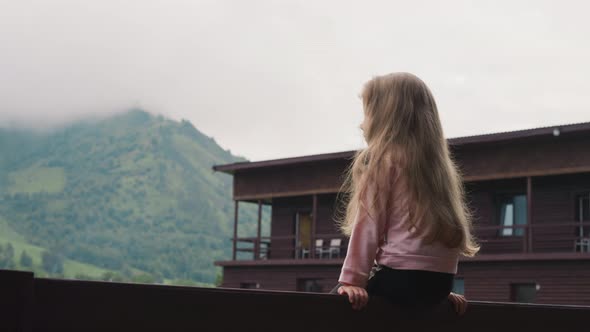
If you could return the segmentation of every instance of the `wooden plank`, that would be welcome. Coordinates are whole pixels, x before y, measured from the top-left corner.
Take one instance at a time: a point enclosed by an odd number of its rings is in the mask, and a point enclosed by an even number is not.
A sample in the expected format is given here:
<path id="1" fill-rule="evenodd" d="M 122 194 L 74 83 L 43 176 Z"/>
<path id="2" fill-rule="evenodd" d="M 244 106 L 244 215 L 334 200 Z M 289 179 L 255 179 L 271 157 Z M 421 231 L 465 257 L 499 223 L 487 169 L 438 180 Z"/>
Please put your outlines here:
<path id="1" fill-rule="evenodd" d="M 340 187 L 332 187 L 332 188 L 305 190 L 296 191 L 274 192 L 270 192 L 262 194 L 246 195 L 234 196 L 234 199 L 243 200 L 241 201 L 248 200 L 268 199 L 289 197 L 306 196 L 322 194 L 334 194 L 339 191 Z"/>
<path id="2" fill-rule="evenodd" d="M 317 208 L 318 203 L 317 194 L 313 194 L 312 211 L 312 220 L 311 239 L 311 243 L 310 245 L 311 249 L 310 256 L 311 258 L 315 258 L 315 253 L 316 229 L 316 225 L 318 221 L 318 206 Z"/>
<path id="3" fill-rule="evenodd" d="M 262 201 L 258 199 L 258 206 L 257 227 L 257 238 L 255 244 L 255 259 L 259 259 L 260 257 L 260 252 L 261 232 L 261 223 L 262 205 Z"/>
<path id="4" fill-rule="evenodd" d="M 574 167 L 560 168 L 548 170 L 531 171 L 511 172 L 501 172 L 483 175 L 472 175 L 464 177 L 464 181 L 469 182 L 483 181 L 504 179 L 508 179 L 521 178 L 542 176 L 561 175 L 573 174 L 582 173 L 586 173 L 590 172 L 590 166 L 580 166 L 578 167 Z"/>
<path id="5" fill-rule="evenodd" d="M 527 191 L 526 189 L 527 209 L 527 228 L 525 229 L 527 237 L 527 247 L 525 251 L 531 252 L 533 249 L 533 227 L 532 229 L 533 221 L 533 180 L 531 176 L 527 176 L 526 181 L 526 185 Z"/>
<path id="6" fill-rule="evenodd" d="M 234 227 L 233 246 L 232 253 L 233 260 L 236 260 L 237 235 L 238 219 L 239 201 L 235 199 L 234 216 Z"/>

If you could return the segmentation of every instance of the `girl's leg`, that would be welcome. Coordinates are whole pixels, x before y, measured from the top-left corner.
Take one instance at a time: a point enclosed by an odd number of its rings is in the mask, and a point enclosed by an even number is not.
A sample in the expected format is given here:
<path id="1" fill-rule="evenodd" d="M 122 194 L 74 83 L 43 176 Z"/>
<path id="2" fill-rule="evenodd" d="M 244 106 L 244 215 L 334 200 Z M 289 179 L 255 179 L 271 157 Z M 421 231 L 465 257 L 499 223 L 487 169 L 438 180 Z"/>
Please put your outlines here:
<path id="1" fill-rule="evenodd" d="M 425 271 L 420 271 L 416 274 L 417 292 L 417 296 L 423 304 L 434 306 L 438 305 L 447 298 L 452 289 L 454 277 L 454 274 Z"/>
<path id="2" fill-rule="evenodd" d="M 410 283 L 407 275 L 399 270 L 394 270 L 384 266 L 380 266 L 375 269 L 374 277 L 368 280 L 367 291 L 370 296 L 379 296 L 387 298 L 391 303 L 397 305 L 406 303 L 411 300 Z"/>
<path id="3" fill-rule="evenodd" d="M 384 296 L 393 304 L 409 309 L 411 311 L 422 311 L 434 307 L 446 299 L 452 288 L 452 284 L 454 275 L 445 273 L 417 270 L 399 270 L 393 269 L 383 266 L 368 285 L 367 290 L 370 295 Z"/>

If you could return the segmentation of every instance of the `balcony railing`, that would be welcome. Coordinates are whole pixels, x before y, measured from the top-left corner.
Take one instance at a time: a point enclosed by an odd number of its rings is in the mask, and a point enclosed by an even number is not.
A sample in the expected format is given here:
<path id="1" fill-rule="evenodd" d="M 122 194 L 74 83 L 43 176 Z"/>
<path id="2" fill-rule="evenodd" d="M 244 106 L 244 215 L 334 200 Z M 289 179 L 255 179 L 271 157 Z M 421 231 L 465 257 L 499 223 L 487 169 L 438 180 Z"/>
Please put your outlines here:
<path id="1" fill-rule="evenodd" d="M 448 303 L 442 303 L 434 313 L 414 319 L 407 316 L 380 297 L 371 297 L 367 307 L 360 311 L 353 310 L 346 296 L 328 294 L 172 286 L 36 278 L 29 272 L 0 270 L 0 331 L 60 331 L 130 331 L 278 331 L 283 332 L 298 331 L 381 331 L 393 329 L 403 331 L 476 331 L 480 332 L 495 331 L 587 331 L 590 307 L 579 306 L 533 305 L 481 302 L 471 302 L 464 316 L 458 317 Z"/>
<path id="2" fill-rule="evenodd" d="M 475 231 L 478 241 L 482 247 L 480 254 L 559 253 L 586 253 L 590 255 L 590 222 L 543 223 L 523 225 L 503 226 L 476 226 Z M 304 245 L 293 235 L 284 236 L 242 237 L 236 239 L 236 252 L 249 254 L 241 255 L 241 259 L 263 260 L 268 259 L 336 259 L 345 257 L 348 238 L 338 233 L 331 234 L 316 234 L 315 240 Z"/>
<path id="3" fill-rule="evenodd" d="M 277 258 L 288 259 L 307 259 L 311 258 L 320 259 L 335 259 L 342 258 L 346 255 L 347 241 L 347 237 L 341 234 L 333 233 L 328 234 L 316 234 L 315 239 L 304 244 L 300 241 L 296 241 L 297 237 L 295 235 L 283 236 L 245 237 L 235 239 L 236 243 L 236 250 L 238 253 L 242 252 L 251 253 L 252 257 L 248 255 L 249 259 L 273 259 Z"/>
<path id="4" fill-rule="evenodd" d="M 543 223 L 522 225 L 504 226 L 479 226 L 475 227 L 475 232 L 482 247 L 481 254 L 527 253 L 572 253 L 581 252 L 590 254 L 590 222 L 566 222 L 562 223 Z"/>

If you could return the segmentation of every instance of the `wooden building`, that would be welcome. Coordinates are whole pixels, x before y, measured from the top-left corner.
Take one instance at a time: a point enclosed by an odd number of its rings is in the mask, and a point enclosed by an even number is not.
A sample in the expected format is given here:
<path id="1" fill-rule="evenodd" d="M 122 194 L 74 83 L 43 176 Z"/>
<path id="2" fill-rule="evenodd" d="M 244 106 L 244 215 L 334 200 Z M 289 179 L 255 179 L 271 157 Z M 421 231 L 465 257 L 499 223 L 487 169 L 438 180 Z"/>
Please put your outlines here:
<path id="1" fill-rule="evenodd" d="M 590 123 L 576 124 L 450 139 L 449 144 L 453 155 L 463 173 L 470 206 L 475 216 L 475 232 L 482 246 L 481 252 L 474 258 L 461 260 L 455 284 L 456 289 L 472 300 L 590 305 Z M 263 161 L 216 165 L 212 169 L 233 175 L 233 197 L 236 209 L 232 260 L 214 262 L 224 270 L 223 287 L 268 289 L 275 290 L 327 292 L 336 284 L 347 247 L 347 238 L 338 232 L 333 219 L 344 170 L 349 164 L 355 151 L 342 152 Z M 272 207 L 270 236 L 258 236 L 251 238 L 237 238 L 239 202 L 251 202 Z M 238 259 L 238 252 L 249 252 L 249 259 Z"/>

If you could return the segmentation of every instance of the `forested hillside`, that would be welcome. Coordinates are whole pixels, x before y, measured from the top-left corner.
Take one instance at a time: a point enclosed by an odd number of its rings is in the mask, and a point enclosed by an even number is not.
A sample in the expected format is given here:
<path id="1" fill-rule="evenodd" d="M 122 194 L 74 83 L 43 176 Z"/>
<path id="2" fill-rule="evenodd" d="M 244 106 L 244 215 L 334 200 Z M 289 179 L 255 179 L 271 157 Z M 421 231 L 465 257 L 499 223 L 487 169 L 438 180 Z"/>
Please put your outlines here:
<path id="1" fill-rule="evenodd" d="M 47 133 L 38 133 L 30 130 L 0 129 L 0 267 L 31 269 L 43 275 L 146 281 L 215 282 L 218 271 L 212 261 L 230 257 L 233 216 L 233 203 L 231 199 L 231 176 L 211 171 L 211 166 L 245 160 L 219 147 L 213 139 L 200 132 L 188 121 L 177 122 L 139 110 L 134 110 L 105 120 L 80 122 L 66 128 Z M 256 206 L 240 208 L 240 234 L 255 234 Z"/>

